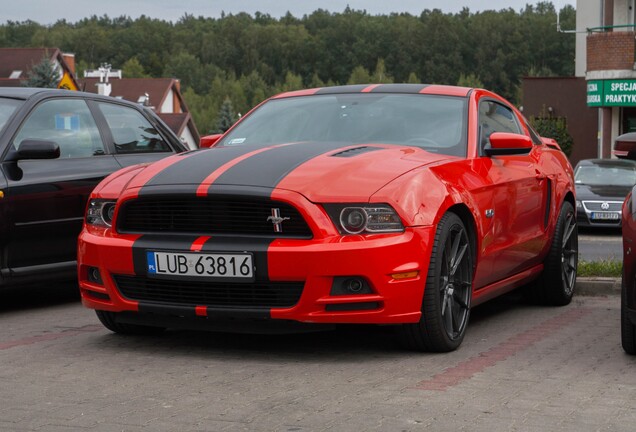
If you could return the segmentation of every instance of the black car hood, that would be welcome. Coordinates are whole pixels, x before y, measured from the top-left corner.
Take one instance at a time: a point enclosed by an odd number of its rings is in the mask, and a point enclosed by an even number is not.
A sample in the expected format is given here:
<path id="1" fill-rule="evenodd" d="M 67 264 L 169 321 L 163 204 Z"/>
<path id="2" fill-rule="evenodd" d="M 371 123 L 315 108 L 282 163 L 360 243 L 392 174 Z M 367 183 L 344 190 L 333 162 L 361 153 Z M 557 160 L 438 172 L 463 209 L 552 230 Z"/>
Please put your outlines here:
<path id="1" fill-rule="evenodd" d="M 576 184 L 576 195 L 578 200 L 614 200 L 623 201 L 632 188 L 631 186 L 618 186 L 604 185 L 596 186 L 581 184 Z"/>

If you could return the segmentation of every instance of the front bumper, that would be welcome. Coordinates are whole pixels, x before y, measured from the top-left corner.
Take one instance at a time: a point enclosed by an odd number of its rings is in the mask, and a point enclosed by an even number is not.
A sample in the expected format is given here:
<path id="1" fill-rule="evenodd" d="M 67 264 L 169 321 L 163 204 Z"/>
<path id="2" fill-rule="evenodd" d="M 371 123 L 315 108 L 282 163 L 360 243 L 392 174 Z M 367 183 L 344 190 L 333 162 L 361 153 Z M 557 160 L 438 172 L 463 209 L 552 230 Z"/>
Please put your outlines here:
<path id="1" fill-rule="evenodd" d="M 618 228 L 621 228 L 621 203 L 617 201 L 601 202 L 603 201 L 587 201 L 577 201 L 577 222 L 580 227 Z M 608 206 L 608 210 L 599 207 L 604 204 Z"/>
<path id="2" fill-rule="evenodd" d="M 224 304 L 183 302 L 176 298 L 167 301 L 168 296 L 159 301 L 125 297 L 116 282 L 117 278 L 126 277 L 130 280 L 147 280 L 143 263 L 138 262 L 145 256 L 145 251 L 158 249 L 191 252 L 194 246 L 189 238 L 150 236 L 101 234 L 84 230 L 79 237 L 79 280 L 83 304 L 89 308 L 114 312 L 133 312 L 152 316 L 158 322 L 163 317 L 188 317 L 200 320 L 219 318 L 267 318 L 312 323 L 367 323 L 388 324 L 417 322 L 421 315 L 421 304 L 435 230 L 430 226 L 409 228 L 404 233 L 367 236 L 337 236 L 308 240 L 281 240 L 257 241 L 230 239 L 226 241 L 216 239 L 202 246 L 201 252 L 222 251 L 245 251 L 255 253 L 256 271 L 255 291 L 261 286 L 291 283 L 300 285 L 301 292 L 295 304 L 281 307 L 253 304 Z M 347 293 L 335 288 L 350 276 L 365 281 L 368 289 L 361 293 Z M 99 269 L 99 278 L 94 277 L 94 269 Z M 246 288 L 237 284 L 236 289 Z"/>

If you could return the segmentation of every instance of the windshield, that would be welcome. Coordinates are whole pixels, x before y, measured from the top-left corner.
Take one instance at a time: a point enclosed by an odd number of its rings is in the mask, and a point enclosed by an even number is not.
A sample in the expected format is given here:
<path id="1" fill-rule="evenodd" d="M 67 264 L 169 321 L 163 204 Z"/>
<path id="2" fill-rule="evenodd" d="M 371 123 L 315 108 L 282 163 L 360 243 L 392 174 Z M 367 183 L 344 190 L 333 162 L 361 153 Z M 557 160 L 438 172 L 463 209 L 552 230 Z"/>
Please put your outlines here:
<path id="1" fill-rule="evenodd" d="M 615 186 L 634 186 L 636 183 L 636 165 L 612 165 L 608 166 L 596 165 L 591 165 L 579 166 L 575 173 L 575 183 L 596 186 L 608 185 Z"/>
<path id="2" fill-rule="evenodd" d="M 466 98 L 409 94 L 365 94 L 341 94 L 305 96 L 270 100 L 237 125 L 217 146 L 252 146 L 256 148 L 291 142 L 341 142 L 345 145 L 377 143 L 416 146 L 432 152 L 466 157 Z"/>
<path id="3" fill-rule="evenodd" d="M 23 102 L 19 100 L 14 99 L 0 98 L 0 131 L 2 131 L 7 122 L 11 116 L 16 110 Z"/>

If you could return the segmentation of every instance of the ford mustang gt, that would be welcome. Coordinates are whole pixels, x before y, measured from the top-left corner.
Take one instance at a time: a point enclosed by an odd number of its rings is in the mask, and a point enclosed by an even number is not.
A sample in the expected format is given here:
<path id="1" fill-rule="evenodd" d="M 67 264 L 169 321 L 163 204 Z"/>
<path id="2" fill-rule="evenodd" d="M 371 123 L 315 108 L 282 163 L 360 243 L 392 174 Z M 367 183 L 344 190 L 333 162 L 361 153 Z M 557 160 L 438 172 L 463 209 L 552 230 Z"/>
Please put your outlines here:
<path id="1" fill-rule="evenodd" d="M 444 352 L 456 349 L 464 339 L 471 307 L 520 286 L 528 286 L 537 301 L 561 306 L 571 302 L 576 276 L 578 248 L 573 171 L 555 140 L 539 137 L 511 104 L 487 90 L 435 85 L 383 84 L 323 88 L 284 93 L 260 104 L 222 136 L 208 138 L 208 148 L 172 156 L 155 163 L 130 167 L 109 176 L 96 187 L 90 198 L 79 243 L 78 269 L 83 305 L 93 309 L 104 326 L 117 333 L 141 333 L 180 327 L 193 328 L 264 329 L 273 323 L 313 326 L 346 323 L 395 325 L 401 340 L 411 349 Z"/>

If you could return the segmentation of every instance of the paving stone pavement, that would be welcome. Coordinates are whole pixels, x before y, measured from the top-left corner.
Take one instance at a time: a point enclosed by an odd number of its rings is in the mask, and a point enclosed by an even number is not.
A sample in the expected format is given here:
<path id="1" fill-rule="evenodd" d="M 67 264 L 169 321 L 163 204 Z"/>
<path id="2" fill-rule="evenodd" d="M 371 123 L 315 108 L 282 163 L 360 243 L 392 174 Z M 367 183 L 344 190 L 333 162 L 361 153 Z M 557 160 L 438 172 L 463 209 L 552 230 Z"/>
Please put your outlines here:
<path id="1" fill-rule="evenodd" d="M 75 298 L 32 304 L 36 294 L 0 296 L 0 431 L 335 431 L 632 431 L 636 429 L 636 358 L 625 355 L 620 346 L 620 298 L 616 295 L 576 296 L 571 305 L 560 308 L 531 306 L 513 294 L 474 309 L 465 341 L 458 351 L 446 354 L 423 354 L 400 350 L 389 327 L 351 326 L 327 332 L 289 335 L 237 335 L 195 332 L 171 331 L 159 337 L 119 337 L 102 328 L 92 311 L 84 309 Z"/>

